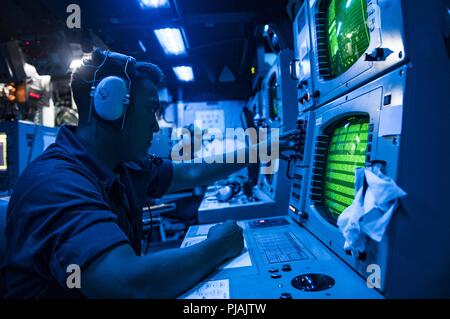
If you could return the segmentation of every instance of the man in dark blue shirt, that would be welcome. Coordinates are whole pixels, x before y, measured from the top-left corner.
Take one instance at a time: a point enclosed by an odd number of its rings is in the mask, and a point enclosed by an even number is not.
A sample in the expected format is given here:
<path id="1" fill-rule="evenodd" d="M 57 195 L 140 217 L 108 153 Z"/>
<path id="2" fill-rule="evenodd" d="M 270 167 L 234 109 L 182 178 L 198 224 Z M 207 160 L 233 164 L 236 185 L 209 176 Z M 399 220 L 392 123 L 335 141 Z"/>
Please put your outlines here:
<path id="1" fill-rule="evenodd" d="M 129 57 L 109 52 L 96 51 L 72 76 L 72 89 L 79 113 L 78 127 L 62 127 L 55 142 L 23 172 L 10 199 L 6 230 L 7 246 L 3 272 L 6 297 L 19 298 L 60 297 L 175 297 L 196 283 L 222 261 L 239 253 L 242 247 L 242 230 L 231 221 L 213 228 L 205 242 L 195 246 L 141 256 L 142 222 L 141 210 L 147 197 L 159 197 L 165 193 L 185 189 L 223 177 L 242 166 L 215 167 L 181 163 L 175 166 L 171 162 L 145 156 L 154 132 L 159 129 L 155 115 L 159 103 L 156 86 L 161 78 L 161 71 L 153 64 L 138 62 Z M 102 104 L 101 98 L 112 96 L 121 90 L 121 82 L 129 86 L 129 103 L 118 117 L 107 117 L 118 109 L 114 102 Z M 71 264 L 81 268 L 81 289 L 70 289 L 67 284 Z M 95 98 L 91 96 L 91 90 L 104 84 L 102 80 L 113 75 L 112 87 L 104 86 Z"/>
<path id="2" fill-rule="evenodd" d="M 135 61 L 132 57 L 97 50 L 73 73 L 71 86 L 79 114 L 78 127 L 61 127 L 55 143 L 29 165 L 19 179 L 9 202 L 6 231 L 7 244 L 6 257 L 2 269 L 6 298 L 128 297 L 174 298 L 189 289 L 223 261 L 238 254 L 243 246 L 242 230 L 232 221 L 212 227 L 205 242 L 182 249 L 172 249 L 145 255 L 141 255 L 142 225 L 142 210 L 148 197 L 159 197 L 166 193 L 208 184 L 246 166 L 242 163 L 227 164 L 215 163 L 210 164 L 174 163 L 146 155 L 154 134 L 159 129 L 155 114 L 159 104 L 156 86 L 161 79 L 161 71 L 153 64 Z M 67 282 L 74 265 L 80 268 L 81 289 L 71 289 Z"/>

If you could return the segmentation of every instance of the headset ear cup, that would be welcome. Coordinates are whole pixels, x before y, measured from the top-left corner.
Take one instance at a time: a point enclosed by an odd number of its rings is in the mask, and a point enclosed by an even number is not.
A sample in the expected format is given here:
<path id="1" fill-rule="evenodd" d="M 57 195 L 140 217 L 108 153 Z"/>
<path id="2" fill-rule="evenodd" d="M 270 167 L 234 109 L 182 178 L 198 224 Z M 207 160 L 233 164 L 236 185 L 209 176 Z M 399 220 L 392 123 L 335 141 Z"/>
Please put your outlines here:
<path id="1" fill-rule="evenodd" d="M 101 80 L 99 84 L 95 88 L 93 96 L 94 102 L 94 107 L 97 114 L 103 120 L 111 121 L 119 119 L 123 114 L 125 109 L 129 102 L 128 89 L 127 82 L 122 78 L 115 76 L 110 76 Z"/>

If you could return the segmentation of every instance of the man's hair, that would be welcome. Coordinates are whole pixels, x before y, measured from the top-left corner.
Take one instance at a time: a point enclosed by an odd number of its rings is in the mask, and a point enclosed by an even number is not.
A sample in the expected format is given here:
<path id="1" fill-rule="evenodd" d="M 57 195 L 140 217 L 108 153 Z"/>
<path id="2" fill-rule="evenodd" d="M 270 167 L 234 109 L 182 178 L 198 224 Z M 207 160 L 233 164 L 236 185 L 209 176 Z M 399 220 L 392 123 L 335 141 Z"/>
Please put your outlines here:
<path id="1" fill-rule="evenodd" d="M 89 112 L 91 87 L 96 85 L 104 78 L 108 76 L 118 76 L 127 79 L 124 71 L 128 56 L 112 52 L 111 51 L 105 61 L 106 52 L 96 49 L 90 56 L 84 59 L 82 64 L 73 71 L 71 79 L 71 86 L 75 103 L 76 103 L 79 115 L 79 126 L 87 123 Z M 163 80 L 163 74 L 160 68 L 156 65 L 151 63 L 138 61 L 132 59 L 127 66 L 127 72 L 131 80 L 131 103 L 133 103 L 133 92 L 137 81 L 145 79 L 151 80 L 156 86 Z M 95 84 L 93 81 L 94 73 L 103 62 L 105 62 L 96 75 Z"/>

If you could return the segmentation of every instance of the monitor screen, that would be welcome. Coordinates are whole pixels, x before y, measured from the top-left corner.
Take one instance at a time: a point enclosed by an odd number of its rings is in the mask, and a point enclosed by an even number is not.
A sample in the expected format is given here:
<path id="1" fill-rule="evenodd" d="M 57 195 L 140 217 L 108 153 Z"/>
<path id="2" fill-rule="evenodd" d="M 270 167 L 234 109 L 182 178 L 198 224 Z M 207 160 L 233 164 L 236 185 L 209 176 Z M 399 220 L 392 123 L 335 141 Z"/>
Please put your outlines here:
<path id="1" fill-rule="evenodd" d="M 366 0 L 331 0 L 326 15 L 327 32 L 330 74 L 330 78 L 334 78 L 340 75 L 350 68 L 362 55 L 368 48 L 370 41 L 370 36 L 368 28 L 367 7 Z"/>
<path id="2" fill-rule="evenodd" d="M 324 183 L 324 203 L 328 210 L 330 217 L 335 220 L 354 200 L 355 192 L 354 188 L 355 176 L 355 169 L 359 167 L 364 167 L 365 163 L 369 129 L 369 117 L 350 117 L 338 122 L 337 126 L 333 126 L 330 131 L 330 140 L 325 168 Z"/>
<path id="3" fill-rule="evenodd" d="M 4 171 L 7 170 L 7 137 L 6 133 L 0 133 L 0 171 Z"/>

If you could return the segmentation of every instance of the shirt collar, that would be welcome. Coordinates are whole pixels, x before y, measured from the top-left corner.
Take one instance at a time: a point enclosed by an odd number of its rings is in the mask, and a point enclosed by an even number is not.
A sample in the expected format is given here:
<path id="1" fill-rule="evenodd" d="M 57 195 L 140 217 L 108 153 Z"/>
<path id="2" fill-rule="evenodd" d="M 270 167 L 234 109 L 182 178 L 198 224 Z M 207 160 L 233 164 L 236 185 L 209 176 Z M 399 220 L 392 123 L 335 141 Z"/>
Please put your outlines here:
<path id="1" fill-rule="evenodd" d="M 82 144 L 79 138 L 76 134 L 76 126 L 63 125 L 59 130 L 55 143 L 62 148 L 68 152 L 73 158 L 79 162 L 84 166 L 92 173 L 103 182 L 108 182 L 109 185 L 112 185 L 118 179 L 116 173 L 101 162 L 91 154 L 89 152 L 86 147 Z"/>

